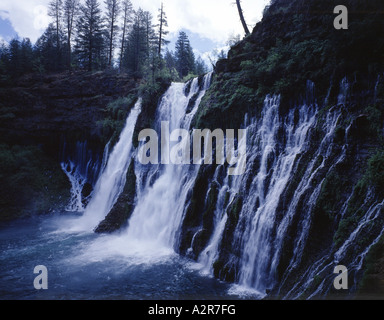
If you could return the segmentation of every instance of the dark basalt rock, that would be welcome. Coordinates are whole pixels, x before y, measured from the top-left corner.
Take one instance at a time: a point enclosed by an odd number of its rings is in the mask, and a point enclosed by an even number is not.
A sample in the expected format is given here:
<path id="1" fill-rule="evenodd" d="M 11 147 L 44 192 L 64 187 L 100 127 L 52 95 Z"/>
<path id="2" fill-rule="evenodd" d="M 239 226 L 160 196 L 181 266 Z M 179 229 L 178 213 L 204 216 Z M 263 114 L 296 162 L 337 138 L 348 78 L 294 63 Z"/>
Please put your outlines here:
<path id="1" fill-rule="evenodd" d="M 60 165 L 64 144 L 70 147 L 75 146 L 78 141 L 88 141 L 88 150 L 102 158 L 105 142 L 112 138 L 103 135 L 98 124 L 107 117 L 107 108 L 108 104 L 120 97 L 137 93 L 137 83 L 126 75 L 121 75 L 103 72 L 90 73 L 86 72 L 76 72 L 47 75 L 33 74 L 24 76 L 11 83 L 1 83 L 0 92 L 0 145 L 4 146 L 1 159 L 1 166 L 10 161 L 5 157 L 12 154 L 21 159 L 17 162 L 18 170 L 14 172 L 8 170 L 3 177 L 4 181 L 8 181 L 8 189 L 12 189 L 12 194 L 7 201 L 0 201 L 0 211 L 8 214 L 1 214 L 0 220 L 5 216 L 9 219 L 35 214 L 48 213 L 54 210 L 62 210 L 69 201 L 70 184 Z M 92 185 L 85 185 L 82 196 L 85 205 L 92 190 Z M 18 179 L 19 174 L 24 174 L 24 179 Z"/>
<path id="2" fill-rule="evenodd" d="M 102 151 L 104 146 L 100 146 L 100 141 L 106 138 L 101 137 L 97 123 L 105 118 L 107 105 L 118 97 L 124 97 L 131 93 L 136 92 L 137 83 L 127 76 L 100 72 L 92 73 L 79 72 L 71 74 L 67 73 L 42 76 L 34 74 L 21 77 L 12 87 L 4 87 L 0 89 L 0 107 L 11 108 L 16 117 L 7 119 L 0 118 L 0 134 L 2 142 L 10 144 L 36 144 L 43 145 L 45 150 L 51 155 L 58 156 L 61 147 L 59 142 L 64 137 L 67 142 L 87 140 L 90 144 L 98 147 Z"/>
<path id="3" fill-rule="evenodd" d="M 120 229 L 124 226 L 126 226 L 133 212 L 135 206 L 136 186 L 136 179 L 134 167 L 134 161 L 133 159 L 128 170 L 126 180 L 126 184 L 122 193 L 118 198 L 117 202 L 107 216 L 99 225 L 95 230 L 96 233 L 112 233 Z"/>
<path id="4" fill-rule="evenodd" d="M 181 228 L 181 235 L 179 240 L 178 249 L 180 253 L 185 255 L 192 246 L 193 237 L 197 234 L 201 234 L 195 241 L 193 254 L 190 254 L 192 258 L 196 258 L 202 248 L 201 248 L 209 239 L 208 233 L 210 234 L 212 227 L 213 216 L 215 204 L 217 200 L 217 189 L 215 186 L 211 186 L 211 190 L 209 190 L 212 178 L 215 168 L 214 166 L 202 166 L 199 172 L 193 188 L 190 195 L 190 199 Z M 206 201 L 208 192 L 208 201 Z M 202 234 L 202 230 L 205 230 Z"/>

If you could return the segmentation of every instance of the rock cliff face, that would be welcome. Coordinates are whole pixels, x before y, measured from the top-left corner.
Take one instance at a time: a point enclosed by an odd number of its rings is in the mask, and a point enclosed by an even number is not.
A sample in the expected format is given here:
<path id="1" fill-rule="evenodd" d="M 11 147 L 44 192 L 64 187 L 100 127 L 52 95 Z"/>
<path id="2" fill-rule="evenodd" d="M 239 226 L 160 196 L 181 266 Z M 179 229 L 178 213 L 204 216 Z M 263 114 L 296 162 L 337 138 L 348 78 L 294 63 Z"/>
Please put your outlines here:
<path id="1" fill-rule="evenodd" d="M 128 170 L 126 180 L 127 181 L 125 186 L 115 205 L 103 221 L 98 226 L 95 231 L 97 233 L 112 233 L 120 229 L 124 226 L 126 226 L 133 212 L 135 204 L 136 188 L 136 178 L 134 168 L 134 161 L 132 161 Z"/>
<path id="2" fill-rule="evenodd" d="M 382 247 L 384 224 L 383 198 L 384 160 L 383 128 L 384 112 L 384 41 L 371 33 L 372 28 L 384 36 L 384 22 L 377 10 L 384 5 L 379 1 L 347 1 L 346 5 L 350 11 L 349 31 L 336 31 L 333 26 L 334 1 L 275 0 L 266 12 L 262 22 L 255 27 L 252 34 L 231 49 L 227 59 L 220 60 L 217 64 L 210 89 L 206 92 L 192 122 L 192 128 L 225 129 L 247 127 L 249 132 L 247 170 L 244 176 L 236 179 L 227 175 L 225 166 L 202 166 L 187 196 L 180 227 L 176 232 L 176 251 L 205 265 L 217 278 L 249 287 L 270 298 L 315 298 L 326 297 L 349 298 L 358 292 L 365 295 L 378 289 L 372 286 L 372 278 L 382 282 L 382 271 L 372 257 L 383 260 L 377 249 Z M 112 232 L 127 224 L 135 205 L 134 175 L 132 168 L 128 174 L 128 183 L 115 206 L 98 228 L 96 232 Z M 333 289 L 333 268 L 340 263 L 349 267 L 351 288 L 346 293 Z M 141 116 L 137 128 L 152 127 L 158 101 L 153 101 Z M 190 83 L 184 86 L 187 97 Z M 194 105 L 196 99 L 191 99 L 189 104 Z"/>
<path id="3" fill-rule="evenodd" d="M 70 185 L 60 166 L 65 157 L 75 154 L 78 143 L 87 147 L 84 151 L 85 158 L 90 153 L 92 158 L 102 158 L 104 148 L 106 143 L 112 136 L 119 120 L 107 106 L 118 98 L 137 95 L 137 83 L 129 77 L 99 72 L 100 73 L 83 73 L 48 75 L 29 75 L 19 79 L 14 84 L 0 88 L 0 133 L 2 176 L 7 183 L 2 185 L 3 190 L 1 198 L 1 219 L 8 219 L 38 213 L 47 213 L 54 209 L 63 209 L 68 202 Z M 119 106 L 121 113 L 120 117 L 124 120 L 131 106 L 123 101 Z M 15 165 L 9 171 L 10 162 Z M 52 190 L 45 194 L 44 190 Z"/>
<path id="4" fill-rule="evenodd" d="M 184 178 L 192 187 L 184 193 L 181 223 L 176 233 L 175 250 L 205 265 L 217 278 L 247 286 L 270 298 L 312 298 L 327 297 L 350 298 L 356 293 L 366 297 L 379 292 L 383 282 L 382 259 L 384 224 L 384 22 L 382 18 L 384 7 L 382 0 L 350 0 L 344 2 L 350 11 L 348 31 L 333 29 L 334 0 L 275 0 L 251 35 L 233 47 L 227 58 L 218 62 L 209 90 L 205 94 L 192 121 L 192 128 L 230 129 L 246 127 L 249 131 L 247 170 L 243 176 L 236 178 L 228 176 L 226 166 L 202 166 L 196 176 L 186 172 Z M 8 179 L 6 185 L 15 185 L 11 199 L 0 198 L 0 204 L 14 212 L 39 206 L 39 212 L 50 209 L 51 202 L 37 203 L 32 197 L 48 197 L 55 203 L 65 202 L 69 187 L 59 165 L 62 143 L 73 145 L 80 141 L 87 141 L 89 150 L 101 155 L 106 143 L 125 117 L 137 93 L 135 82 L 122 75 L 82 74 L 24 78 L 14 87 L 0 89 L 1 116 L 0 120 L 2 177 Z M 127 183 L 115 206 L 95 232 L 113 232 L 127 224 L 137 203 L 137 176 L 133 160 L 127 173 Z M 163 84 L 157 93 L 143 98 L 143 109 L 136 126 L 134 142 L 140 129 L 153 127 L 160 95 L 168 84 Z M 351 287 L 346 293 L 333 289 L 333 268 L 340 264 L 348 266 Z M 30 181 L 24 186 L 20 187 L 37 167 L 48 177 L 35 184 Z M 190 98 L 187 112 L 191 112 L 198 96 Z M 56 178 L 50 186 L 51 192 L 44 193 L 53 174 Z M 189 97 L 190 83 L 184 86 L 184 95 Z M 17 194 L 20 190 L 25 196 L 19 205 Z M 7 163 L 19 163 L 22 171 L 16 166 L 8 168 Z M 7 193 L 2 184 L 0 194 Z M 130 97 L 118 101 L 118 97 Z"/>
<path id="5" fill-rule="evenodd" d="M 97 122 L 104 120 L 107 116 L 107 105 L 119 97 L 124 97 L 136 92 L 137 83 L 128 77 L 98 72 L 100 73 L 85 73 L 65 74 L 41 76 L 35 75 L 26 76 L 18 80 L 16 84 L 11 87 L 0 88 L 0 98 L 3 115 L 1 120 L 1 141 L 8 143 L 27 144 L 31 143 L 40 144 L 51 149 L 53 155 L 58 156 L 60 146 L 57 142 L 65 138 L 72 141 L 78 141 L 91 140 L 98 149 L 103 148 L 100 144 L 102 134 Z"/>
<path id="6" fill-rule="evenodd" d="M 274 152 L 252 156 L 260 146 L 256 144 L 249 150 L 248 175 L 237 187 L 223 180 L 212 170 L 201 170 L 184 220 L 179 250 L 193 258 L 204 260 L 203 255 L 213 255 L 206 247 L 215 236 L 204 213 L 210 212 L 216 189 L 229 185 L 224 207 L 226 219 L 213 263 L 213 272 L 218 278 L 269 291 L 271 297 L 300 298 L 332 296 L 347 297 L 350 292 L 357 292 L 368 264 L 366 253 L 383 239 L 383 190 L 378 182 L 383 176 L 384 101 L 383 92 L 383 42 L 369 30 L 375 30 L 384 36 L 383 21 L 377 13 L 378 8 L 383 8 L 383 2 L 345 1 L 350 13 L 348 31 L 336 31 L 333 26 L 334 1 L 293 1 L 275 0 L 251 35 L 231 49 L 227 58 L 218 62 L 213 82 L 202 102 L 193 122 L 194 126 L 201 128 L 234 128 L 243 126 L 245 115 L 262 123 L 266 116 L 265 96 L 279 94 L 277 131 L 272 134 L 275 143 L 268 145 Z M 306 142 L 296 156 L 287 181 L 278 175 L 279 165 L 285 162 L 291 140 L 287 127 L 293 126 L 293 132 L 303 124 L 303 115 L 310 116 L 312 108 L 316 108 L 315 119 L 306 136 Z M 351 290 L 344 294 L 332 289 L 333 263 L 344 264 L 350 268 Z M 365 283 L 372 283 L 372 278 L 379 279 L 377 263 L 371 263 Z M 263 178 L 256 178 L 265 170 Z"/>

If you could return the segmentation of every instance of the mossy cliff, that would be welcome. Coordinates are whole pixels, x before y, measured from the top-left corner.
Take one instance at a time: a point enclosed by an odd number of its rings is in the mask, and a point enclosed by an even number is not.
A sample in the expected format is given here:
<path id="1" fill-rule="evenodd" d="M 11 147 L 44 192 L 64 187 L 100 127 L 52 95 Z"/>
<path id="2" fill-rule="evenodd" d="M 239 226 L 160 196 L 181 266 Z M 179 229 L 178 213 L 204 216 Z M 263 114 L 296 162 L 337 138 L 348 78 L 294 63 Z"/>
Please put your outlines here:
<path id="1" fill-rule="evenodd" d="M 334 21 L 336 16 L 333 12 L 337 2 L 330 0 L 275 0 L 267 9 L 261 22 L 257 24 L 252 33 L 229 50 L 228 59 L 219 60 L 215 69 L 216 73 L 212 86 L 203 100 L 202 105 L 194 121 L 195 126 L 204 128 L 229 127 L 238 127 L 243 120 L 245 113 L 257 115 L 267 94 L 282 94 L 283 111 L 305 99 L 306 84 L 309 79 L 316 84 L 316 98 L 322 102 L 327 97 L 331 106 L 337 98 L 340 81 L 347 75 L 353 82 L 353 86 L 361 92 L 371 88 L 379 73 L 383 71 L 384 57 L 384 40 L 379 34 L 383 34 L 384 24 L 382 17 L 383 2 L 379 0 L 366 1 L 362 0 L 350 0 L 343 3 L 349 10 L 349 30 L 335 30 Z"/>
<path id="2" fill-rule="evenodd" d="M 218 60 L 211 86 L 204 98 L 193 121 L 194 127 L 215 129 L 238 128 L 242 126 L 246 113 L 250 117 L 260 117 L 265 97 L 274 94 L 281 96 L 280 115 L 283 119 L 289 111 L 304 103 L 317 105 L 318 110 L 315 128 L 310 131 L 310 146 L 296 159 L 292 176 L 279 201 L 277 209 L 282 218 L 308 166 L 313 163 L 313 188 L 321 184 L 317 201 L 311 212 L 306 212 L 306 204 L 309 200 L 305 193 L 299 200 L 294 218 L 290 223 L 275 278 L 278 284 L 271 292 L 272 296 L 283 296 L 294 286 L 322 255 L 332 257 L 356 228 L 370 208 L 383 200 L 383 156 L 384 140 L 383 133 L 384 111 L 384 21 L 382 17 L 384 6 L 383 1 L 367 1 L 357 0 L 343 1 L 349 12 L 349 30 L 335 30 L 334 25 L 334 8 L 338 3 L 328 0 L 276 0 L 271 3 L 262 20 L 248 37 L 231 48 L 227 59 Z M 233 213 L 238 206 L 234 205 L 227 209 L 228 220 L 224 233 L 219 259 L 214 264 L 215 275 L 224 280 L 239 281 L 239 244 L 233 237 L 234 230 L 241 228 Z M 354 277 L 359 281 L 363 280 L 362 292 L 368 295 L 370 290 L 378 290 L 372 284 L 374 279 L 381 283 L 384 276 L 382 270 L 372 258 L 382 261 L 384 252 L 378 253 L 382 241 L 372 248 L 373 252 L 363 264 L 363 270 Z M 340 113 L 336 128 L 331 137 L 327 160 L 321 155 L 316 159 L 312 159 L 324 135 L 324 124 L 330 109 Z M 311 215 L 311 226 L 300 264 L 293 269 L 289 265 L 296 245 L 295 241 L 302 219 L 307 215 Z M 372 243 L 383 228 L 384 222 L 383 218 L 376 220 L 376 225 L 368 226 L 356 245 L 349 247 L 344 259 L 353 256 L 353 248 L 359 250 Z M 186 220 L 183 227 L 186 232 L 184 240 L 192 239 L 191 230 L 206 230 L 201 221 L 209 203 L 201 203 L 200 215 L 187 211 L 187 218 L 192 220 L 189 225 Z M 191 207 L 197 205 L 210 189 L 209 169 L 206 175 L 200 177 L 199 193 L 191 198 Z M 180 252 L 200 247 L 184 241 Z M 342 295 L 331 290 L 326 295 L 347 298 L 349 293 Z M 318 274 L 317 286 L 324 280 L 324 274 Z M 341 102 L 339 94 L 345 90 L 345 95 Z M 301 297 L 308 297 L 311 291 L 307 291 Z M 189 255 L 193 256 L 201 252 L 197 250 Z M 355 283 L 354 292 L 361 285 Z M 312 278 L 311 285 L 315 285 Z"/>
<path id="3" fill-rule="evenodd" d="M 0 171 L 1 178 L 0 220 L 8 220 L 38 214 L 62 210 L 68 203 L 71 186 L 60 165 L 64 143 L 67 151 L 76 148 L 76 142 L 87 142 L 87 148 L 101 158 L 107 141 L 116 141 L 130 109 L 137 100 L 139 84 L 128 76 L 104 72 L 91 73 L 77 72 L 42 76 L 35 74 L 26 75 L 9 84 L 5 84 L 0 90 Z"/>
<path id="4" fill-rule="evenodd" d="M 266 95 L 280 95 L 279 117 L 284 120 L 293 110 L 296 121 L 299 105 L 316 106 L 316 121 L 308 132 L 307 145 L 295 158 L 289 180 L 276 203 L 276 226 L 270 231 L 275 237 L 291 203 L 296 202 L 284 234 L 279 235 L 283 239 L 268 293 L 269 297 L 308 298 L 319 288 L 317 297 L 351 298 L 350 292 L 340 292 L 320 286 L 331 281 L 334 258 L 359 225 L 363 231 L 344 251 L 340 263 L 351 263 L 356 255 L 378 239 L 361 261 L 362 269 L 353 274 L 353 292 L 365 297 L 382 295 L 383 271 L 383 238 L 378 236 L 384 227 L 384 213 L 380 206 L 384 197 L 384 127 L 384 4 L 382 0 L 347 0 L 343 3 L 349 10 L 349 30 L 336 30 L 333 23 L 336 16 L 333 11 L 337 3 L 331 0 L 274 0 L 250 35 L 231 48 L 227 58 L 217 62 L 210 89 L 204 97 L 192 122 L 193 128 L 232 129 L 241 128 L 247 113 L 249 119 L 260 119 Z M 56 75 L 43 77 L 27 76 L 19 80 L 15 86 L 0 89 L 0 160 L 2 185 L 0 202 L 1 220 L 50 211 L 65 203 L 68 197 L 69 185 L 60 167 L 59 156 L 62 142 L 88 141 L 91 149 L 100 154 L 108 141 L 116 142 L 127 115 L 138 97 L 142 97 L 142 110 L 136 126 L 133 141 L 137 147 L 137 136 L 141 129 L 153 127 L 159 100 L 170 84 L 170 78 L 160 78 L 142 85 L 126 76 L 100 72 Z M 249 188 L 260 167 L 260 156 L 250 163 L 240 190 L 233 191 L 233 180 L 224 181 L 226 167 L 216 174 L 216 166 L 202 166 L 187 197 L 187 205 L 175 248 L 181 254 L 197 260 L 209 242 L 215 228 L 215 214 L 225 217 L 226 221 L 213 265 L 213 273 L 219 279 L 231 282 L 240 281 L 243 238 L 247 221 L 243 214 L 245 208 L 251 213 L 259 208 L 261 202 L 255 201 L 255 208 L 246 208 Z M 128 223 L 136 202 L 136 186 L 135 165 L 133 160 L 127 174 L 127 183 L 115 206 L 95 232 L 114 232 Z M 327 134 L 327 121 L 330 114 L 337 114 L 335 130 L 329 133 L 325 152 L 316 153 Z M 229 186 L 221 207 L 223 212 L 216 212 L 221 188 L 225 183 Z M 373 208 L 378 208 L 375 223 L 364 223 L 365 216 Z M 287 142 L 283 129 L 277 132 L 276 150 Z M 302 182 L 310 177 L 310 183 L 304 193 L 296 193 Z M 300 238 L 304 221 L 308 221 L 307 236 Z M 302 254 L 297 259 L 295 249 L 302 246 Z M 277 155 L 270 158 L 270 170 Z M 312 268 L 319 270 L 307 277 Z M 265 190 L 271 182 L 266 179 Z M 311 203 L 313 193 L 316 199 Z"/>

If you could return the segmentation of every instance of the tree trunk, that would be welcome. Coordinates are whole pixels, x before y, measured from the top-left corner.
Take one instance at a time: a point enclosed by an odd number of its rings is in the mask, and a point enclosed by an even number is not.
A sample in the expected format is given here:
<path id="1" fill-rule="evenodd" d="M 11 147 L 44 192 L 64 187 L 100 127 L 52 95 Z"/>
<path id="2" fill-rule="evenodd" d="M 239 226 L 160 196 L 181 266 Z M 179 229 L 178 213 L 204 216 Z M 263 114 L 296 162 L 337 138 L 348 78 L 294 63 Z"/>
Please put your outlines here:
<path id="1" fill-rule="evenodd" d="M 163 2 L 161 5 L 160 25 L 159 36 L 159 43 L 158 52 L 158 56 L 161 57 L 162 41 L 162 37 L 163 21 Z"/>
<path id="2" fill-rule="evenodd" d="M 122 62 L 124 54 L 125 35 L 126 31 L 127 23 L 127 18 L 125 13 L 124 19 L 123 34 L 122 32 L 121 47 L 120 60 L 119 65 L 120 71 L 121 73 L 122 66 Z"/>
<path id="3" fill-rule="evenodd" d="M 240 19 L 244 29 L 246 35 L 249 35 L 250 33 L 250 32 L 247 25 L 243 14 L 243 9 L 242 11 L 240 0 L 236 0 L 237 7 L 239 12 Z"/>
<path id="4" fill-rule="evenodd" d="M 110 36 L 109 53 L 109 58 L 108 65 L 111 66 L 112 64 L 113 45 L 114 28 L 114 19 L 112 19 L 111 25 Z"/>
<path id="5" fill-rule="evenodd" d="M 115 20 L 115 6 L 113 3 L 112 14 L 111 28 L 110 33 L 109 55 L 109 59 L 108 64 L 110 67 L 112 64 L 113 45 L 114 30 Z"/>
<path id="6" fill-rule="evenodd" d="M 71 38 L 69 35 L 68 40 L 68 55 L 67 59 L 68 59 L 67 61 L 68 65 L 68 69 L 70 72 L 72 68 L 71 64 L 72 60 L 72 50 L 70 40 L 71 42 Z"/>

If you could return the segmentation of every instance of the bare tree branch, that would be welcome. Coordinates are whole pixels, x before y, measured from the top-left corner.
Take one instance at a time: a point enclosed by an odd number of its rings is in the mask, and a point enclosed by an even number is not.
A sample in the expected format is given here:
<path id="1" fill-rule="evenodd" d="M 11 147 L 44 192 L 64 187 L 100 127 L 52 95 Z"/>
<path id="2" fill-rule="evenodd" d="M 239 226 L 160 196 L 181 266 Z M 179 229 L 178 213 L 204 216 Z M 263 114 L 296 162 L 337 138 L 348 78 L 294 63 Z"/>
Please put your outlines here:
<path id="1" fill-rule="evenodd" d="M 242 8 L 241 9 L 241 5 L 240 0 L 236 0 L 237 7 L 239 12 L 240 19 L 241 21 L 246 35 L 249 35 L 250 33 L 250 32 L 246 23 L 245 20 Z"/>

